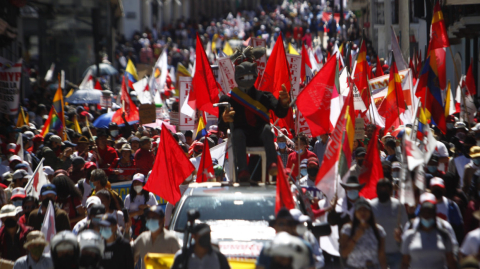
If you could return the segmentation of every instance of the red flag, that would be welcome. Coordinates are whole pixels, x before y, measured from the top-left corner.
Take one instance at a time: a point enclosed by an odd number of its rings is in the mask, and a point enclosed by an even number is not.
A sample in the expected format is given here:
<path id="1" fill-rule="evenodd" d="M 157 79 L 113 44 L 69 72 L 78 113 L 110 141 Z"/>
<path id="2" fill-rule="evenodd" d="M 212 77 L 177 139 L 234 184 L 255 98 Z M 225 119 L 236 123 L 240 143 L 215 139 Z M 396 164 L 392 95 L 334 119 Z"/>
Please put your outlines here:
<path id="1" fill-rule="evenodd" d="M 163 123 L 162 129 L 160 143 L 150 177 L 145 186 L 144 189 L 153 193 L 159 196 L 173 205 L 174 205 L 180 200 L 181 196 L 179 185 L 183 183 L 187 177 L 189 177 L 195 169 L 193 165 L 186 156 L 185 154 Z"/>
<path id="2" fill-rule="evenodd" d="M 124 124 L 124 122 L 122 118 L 122 114 L 125 110 L 125 115 L 127 122 L 139 121 L 139 113 L 138 109 L 131 99 L 131 98 L 128 92 L 127 87 L 125 82 L 126 78 L 122 79 L 121 95 L 122 107 L 116 111 L 112 117 L 112 122 L 114 122 L 118 124 Z"/>
<path id="3" fill-rule="evenodd" d="M 100 90 L 104 90 L 103 89 L 101 85 L 98 80 L 97 80 L 95 84 L 94 89 Z"/>
<path id="4" fill-rule="evenodd" d="M 196 108 L 200 110 L 208 113 L 217 117 L 219 113 L 217 108 L 213 107 L 213 103 L 218 103 L 219 99 L 218 95 L 221 90 L 221 88 L 217 82 L 211 68 L 202 43 L 197 33 L 196 50 L 196 55 L 195 72 L 194 76 L 192 80 L 192 89 L 190 92 L 189 103 L 195 99 L 196 101 Z"/>
<path id="5" fill-rule="evenodd" d="M 267 64 L 262 77 L 258 77 L 255 83 L 255 86 L 258 90 L 271 92 L 277 99 L 282 88 L 283 83 L 289 92 L 291 87 L 290 80 L 290 73 L 285 51 L 283 44 L 283 39 L 281 34 L 275 44 L 271 54 L 267 62 Z"/>
<path id="6" fill-rule="evenodd" d="M 415 82 L 415 81 L 417 77 L 415 65 L 414 67 L 413 59 L 411 57 L 409 63 L 409 68 L 411 69 L 413 78 L 413 85 L 417 84 Z"/>
<path id="7" fill-rule="evenodd" d="M 291 209 L 295 208 L 295 204 L 288 180 L 284 170 L 283 163 L 279 155 L 277 157 L 278 173 L 277 178 L 276 199 L 275 210 L 275 214 L 282 208 L 284 207 L 290 210 Z"/>
<path id="8" fill-rule="evenodd" d="M 383 69 L 381 64 L 380 61 L 379 57 L 377 56 L 376 66 L 375 77 L 379 77 L 384 75 Z"/>
<path id="9" fill-rule="evenodd" d="M 366 184 L 364 188 L 360 191 L 360 195 L 368 199 L 372 199 L 377 197 L 376 188 L 377 182 L 384 177 L 382 165 L 380 157 L 380 153 L 378 147 L 378 134 L 380 127 L 377 126 L 377 128 L 370 143 L 368 145 L 367 151 L 360 175 L 359 176 L 359 184 Z"/>
<path id="10" fill-rule="evenodd" d="M 336 57 L 331 57 L 328 61 L 305 88 L 298 96 L 296 101 L 297 107 L 306 120 L 310 128 L 312 136 L 317 136 L 329 133 L 334 130 L 330 120 L 330 109 L 332 94 L 335 84 L 336 64 L 337 60 Z"/>
<path id="11" fill-rule="evenodd" d="M 364 103 L 367 108 L 370 106 L 370 95 L 369 88 L 367 80 L 368 68 L 368 64 L 366 58 L 367 52 L 366 48 L 365 41 L 362 41 L 362 46 L 361 44 L 360 50 L 357 57 L 356 65 L 354 73 L 354 82 L 359 92 Z"/>
<path id="12" fill-rule="evenodd" d="M 196 182 L 200 183 L 203 182 L 207 182 L 209 178 L 210 178 L 214 177 L 214 173 L 213 164 L 210 151 L 209 144 L 207 139 L 205 139 L 204 144 L 204 146 L 202 154 L 200 163 L 198 169 L 197 175 Z"/>
<path id="13" fill-rule="evenodd" d="M 472 96 L 476 96 L 476 87 L 472 69 L 473 65 L 473 59 L 471 59 L 471 62 L 469 68 L 465 77 L 465 84 L 467 88 L 470 95 Z"/>
<path id="14" fill-rule="evenodd" d="M 304 84 L 308 83 L 307 75 L 311 80 L 312 72 L 312 65 L 307 51 L 305 47 L 305 46 L 302 45 L 301 58 L 301 82 L 306 83 Z"/>
<path id="15" fill-rule="evenodd" d="M 440 48 L 444 48 L 450 46 L 447 32 L 446 31 L 443 14 L 441 10 L 439 1 L 437 1 L 435 5 L 431 25 L 431 38 L 428 50 L 429 51 Z"/>
<path id="16" fill-rule="evenodd" d="M 385 117 L 385 130 L 389 130 L 399 119 L 399 114 L 404 112 L 407 108 L 406 106 L 402 88 L 401 83 L 401 79 L 398 73 L 394 57 L 390 69 L 390 74 L 388 90 L 387 95 L 380 106 L 379 110 L 379 114 Z"/>
<path id="17" fill-rule="evenodd" d="M 280 129 L 285 128 L 290 131 L 291 129 L 295 129 L 295 122 L 293 118 L 293 109 L 290 107 L 288 111 L 287 116 L 283 118 L 280 118 L 276 117 L 274 113 L 271 113 L 270 120 L 270 121 L 273 125 L 277 120 L 278 119 L 277 125 Z"/>

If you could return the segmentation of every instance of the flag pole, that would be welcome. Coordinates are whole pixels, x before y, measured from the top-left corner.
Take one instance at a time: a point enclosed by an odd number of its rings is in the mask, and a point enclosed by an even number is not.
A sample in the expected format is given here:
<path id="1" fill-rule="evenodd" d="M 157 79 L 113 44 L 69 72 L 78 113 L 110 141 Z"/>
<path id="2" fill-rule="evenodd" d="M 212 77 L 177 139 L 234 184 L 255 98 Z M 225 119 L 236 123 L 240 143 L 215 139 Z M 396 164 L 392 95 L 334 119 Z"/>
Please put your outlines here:
<path id="1" fill-rule="evenodd" d="M 398 120 L 400 126 L 400 116 L 398 100 L 399 101 L 397 90 L 395 85 L 395 94 L 397 106 L 397 110 L 398 116 L 397 120 Z M 393 51 L 394 50 L 389 51 L 391 52 L 392 62 L 391 67 L 392 67 L 394 63 L 396 66 L 395 57 Z M 393 74 L 393 79 L 395 84 L 396 84 L 395 79 L 395 74 Z M 391 73 L 392 69 L 391 71 L 390 69 L 390 75 Z M 397 71 L 398 73 L 398 70 Z"/>
<path id="2" fill-rule="evenodd" d="M 40 161 L 32 175 L 29 180 L 25 186 L 25 190 L 28 196 L 30 194 L 33 189 L 32 185 L 36 174 L 37 174 L 41 164 L 44 162 L 45 158 L 43 157 Z"/>

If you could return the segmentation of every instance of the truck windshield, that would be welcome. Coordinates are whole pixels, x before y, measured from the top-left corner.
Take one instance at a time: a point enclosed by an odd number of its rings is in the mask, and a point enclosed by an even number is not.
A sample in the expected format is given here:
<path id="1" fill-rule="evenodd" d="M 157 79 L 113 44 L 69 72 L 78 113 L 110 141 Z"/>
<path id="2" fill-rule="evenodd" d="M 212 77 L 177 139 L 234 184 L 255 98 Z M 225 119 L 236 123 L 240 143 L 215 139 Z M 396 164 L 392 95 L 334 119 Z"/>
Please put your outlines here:
<path id="1" fill-rule="evenodd" d="M 268 221 L 274 218 L 275 200 L 275 196 L 262 196 L 247 195 L 241 196 L 234 195 L 230 196 L 192 196 L 187 198 L 179 213 L 177 222 L 175 224 L 174 230 L 179 232 L 183 231 L 187 222 L 187 212 L 192 209 L 197 209 L 200 213 L 199 221 L 216 220 L 230 220 L 234 219 L 252 221 Z"/>

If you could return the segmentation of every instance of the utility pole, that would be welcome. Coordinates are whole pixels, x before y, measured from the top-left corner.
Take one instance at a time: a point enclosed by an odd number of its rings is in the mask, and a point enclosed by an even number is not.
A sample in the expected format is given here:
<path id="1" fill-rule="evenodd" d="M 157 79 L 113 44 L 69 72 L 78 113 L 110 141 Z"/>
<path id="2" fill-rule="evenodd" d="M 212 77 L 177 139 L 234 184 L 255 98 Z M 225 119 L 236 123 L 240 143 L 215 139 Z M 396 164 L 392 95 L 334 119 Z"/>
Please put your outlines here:
<path id="1" fill-rule="evenodd" d="M 404 58 L 407 63 L 410 55 L 410 23 L 409 16 L 410 18 L 409 7 L 409 0 L 399 0 L 399 24 L 401 36 L 400 44 L 401 50 Z"/>

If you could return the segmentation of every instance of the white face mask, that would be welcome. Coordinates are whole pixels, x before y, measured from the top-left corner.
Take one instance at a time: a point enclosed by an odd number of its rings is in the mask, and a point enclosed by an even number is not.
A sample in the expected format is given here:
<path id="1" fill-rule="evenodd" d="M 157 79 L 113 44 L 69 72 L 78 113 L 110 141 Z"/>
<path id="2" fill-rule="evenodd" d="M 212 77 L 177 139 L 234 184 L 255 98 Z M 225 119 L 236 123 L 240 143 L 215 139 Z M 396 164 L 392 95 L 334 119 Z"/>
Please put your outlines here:
<path id="1" fill-rule="evenodd" d="M 137 193 L 141 193 L 142 189 L 143 191 L 143 186 L 139 185 L 133 187 L 134 189 Z"/>
<path id="2" fill-rule="evenodd" d="M 118 130 L 111 130 L 110 133 L 112 136 L 113 137 L 114 137 L 118 136 L 119 132 Z"/>

